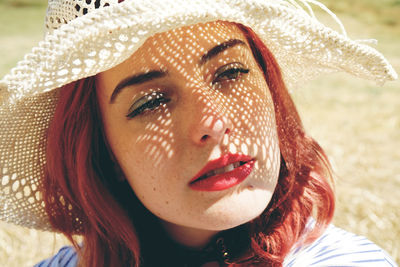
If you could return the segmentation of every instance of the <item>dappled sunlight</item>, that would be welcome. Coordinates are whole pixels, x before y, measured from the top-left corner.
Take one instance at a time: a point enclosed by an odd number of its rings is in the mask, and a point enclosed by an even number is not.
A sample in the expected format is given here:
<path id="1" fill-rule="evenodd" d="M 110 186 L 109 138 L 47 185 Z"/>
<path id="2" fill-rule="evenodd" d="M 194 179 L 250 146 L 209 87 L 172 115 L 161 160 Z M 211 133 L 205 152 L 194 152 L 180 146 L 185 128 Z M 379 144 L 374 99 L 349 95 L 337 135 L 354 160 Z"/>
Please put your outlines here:
<path id="1" fill-rule="evenodd" d="M 144 205 L 154 214 L 164 220 L 178 224 L 192 227 L 223 230 L 239 225 L 258 216 L 268 205 L 278 179 L 280 155 L 273 102 L 263 74 L 253 56 L 250 48 L 241 32 L 235 25 L 224 22 L 214 22 L 179 28 L 152 36 L 125 62 L 99 75 L 97 81 L 100 106 L 104 118 L 106 135 L 111 148 L 133 190 Z M 251 167 L 245 179 L 226 186 L 235 176 L 217 181 L 216 174 L 233 172 Z M 196 175 L 212 161 L 223 160 L 229 161 L 208 171 L 197 182 Z M 192 179 L 198 184 L 208 184 L 209 189 L 195 189 Z"/>

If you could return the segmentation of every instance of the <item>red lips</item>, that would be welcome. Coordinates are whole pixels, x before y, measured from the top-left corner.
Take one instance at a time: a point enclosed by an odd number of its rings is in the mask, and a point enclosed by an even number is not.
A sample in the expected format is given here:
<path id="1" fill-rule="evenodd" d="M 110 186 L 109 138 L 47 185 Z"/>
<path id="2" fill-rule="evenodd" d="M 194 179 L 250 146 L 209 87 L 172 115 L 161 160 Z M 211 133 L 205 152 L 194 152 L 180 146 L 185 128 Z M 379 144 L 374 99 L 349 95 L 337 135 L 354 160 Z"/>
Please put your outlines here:
<path id="1" fill-rule="evenodd" d="M 247 155 L 233 154 L 226 154 L 221 157 L 217 159 L 211 161 L 197 174 L 190 180 L 189 185 L 191 189 L 199 191 L 219 191 L 227 189 L 236 185 L 240 183 L 247 178 L 253 169 L 255 160 L 251 157 Z"/>

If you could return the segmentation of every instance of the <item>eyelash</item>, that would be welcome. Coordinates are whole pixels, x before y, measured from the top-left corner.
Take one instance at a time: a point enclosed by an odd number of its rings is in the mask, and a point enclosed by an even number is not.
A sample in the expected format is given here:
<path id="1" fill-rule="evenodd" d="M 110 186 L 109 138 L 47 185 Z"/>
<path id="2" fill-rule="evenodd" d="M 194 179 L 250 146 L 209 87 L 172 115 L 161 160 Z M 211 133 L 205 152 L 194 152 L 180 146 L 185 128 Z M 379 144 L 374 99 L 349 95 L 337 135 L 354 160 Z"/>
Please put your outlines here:
<path id="1" fill-rule="evenodd" d="M 144 96 L 139 99 L 140 100 L 135 101 L 128 111 L 127 118 L 130 119 L 147 111 L 151 111 L 156 109 L 162 104 L 170 102 L 172 100 L 166 96 L 166 94 L 162 92 L 154 92 Z M 231 80 L 236 80 L 241 74 L 245 74 L 249 73 L 249 69 L 245 68 L 243 64 L 238 62 L 233 62 L 235 63 L 230 63 L 225 65 L 221 67 L 215 72 L 214 76 L 216 76 L 212 82 L 212 86 L 216 83 Z"/>
<path id="2" fill-rule="evenodd" d="M 243 65 L 244 64 L 237 62 L 233 62 L 235 63 L 230 63 L 225 65 L 221 67 L 216 71 L 214 75 L 215 79 L 212 82 L 213 85 L 218 82 L 221 82 L 231 80 L 236 80 L 241 74 L 245 74 L 249 73 L 250 70 Z"/>
<path id="3" fill-rule="evenodd" d="M 162 104 L 170 102 L 171 99 L 166 97 L 166 94 L 162 92 L 153 92 L 153 93 L 146 95 L 142 97 L 138 100 L 129 108 L 128 113 L 126 116 L 129 119 L 131 119 L 138 115 L 139 115 L 147 111 L 151 111 L 156 109 L 157 108 Z"/>

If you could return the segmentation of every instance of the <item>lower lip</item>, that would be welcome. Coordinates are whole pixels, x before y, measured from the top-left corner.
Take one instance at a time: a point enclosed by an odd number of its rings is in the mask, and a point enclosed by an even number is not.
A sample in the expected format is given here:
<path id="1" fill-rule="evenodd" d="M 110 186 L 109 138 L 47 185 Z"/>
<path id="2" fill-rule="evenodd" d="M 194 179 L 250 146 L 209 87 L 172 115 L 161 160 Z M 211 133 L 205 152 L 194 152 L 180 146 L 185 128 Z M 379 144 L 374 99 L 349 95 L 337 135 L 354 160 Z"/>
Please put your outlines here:
<path id="1" fill-rule="evenodd" d="M 189 185 L 191 189 L 198 191 L 221 191 L 232 187 L 242 182 L 249 176 L 253 169 L 254 165 L 254 159 L 242 165 L 229 172 L 224 173 L 216 175 L 194 182 Z"/>

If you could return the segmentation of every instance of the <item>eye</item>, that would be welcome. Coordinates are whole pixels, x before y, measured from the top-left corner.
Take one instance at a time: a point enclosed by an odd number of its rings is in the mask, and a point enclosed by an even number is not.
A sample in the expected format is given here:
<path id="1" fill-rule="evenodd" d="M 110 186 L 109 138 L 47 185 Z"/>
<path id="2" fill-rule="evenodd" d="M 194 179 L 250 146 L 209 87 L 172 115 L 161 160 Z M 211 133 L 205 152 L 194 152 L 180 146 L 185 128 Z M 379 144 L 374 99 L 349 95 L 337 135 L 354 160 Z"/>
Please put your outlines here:
<path id="1" fill-rule="evenodd" d="M 235 63 L 230 63 L 225 65 L 221 67 L 215 72 L 214 77 L 215 77 L 211 84 L 228 80 L 233 80 L 237 79 L 240 75 L 241 74 L 247 74 L 250 70 L 243 65 L 244 64 L 237 62 L 233 62 Z"/>
<path id="2" fill-rule="evenodd" d="M 133 103 L 131 107 L 129 108 L 128 113 L 126 116 L 128 119 L 132 119 L 132 118 L 145 112 L 146 111 L 150 111 L 154 110 L 160 106 L 161 104 L 168 103 L 171 99 L 167 98 L 165 94 L 166 93 L 158 92 L 154 92 L 149 94 L 142 97 Z"/>

